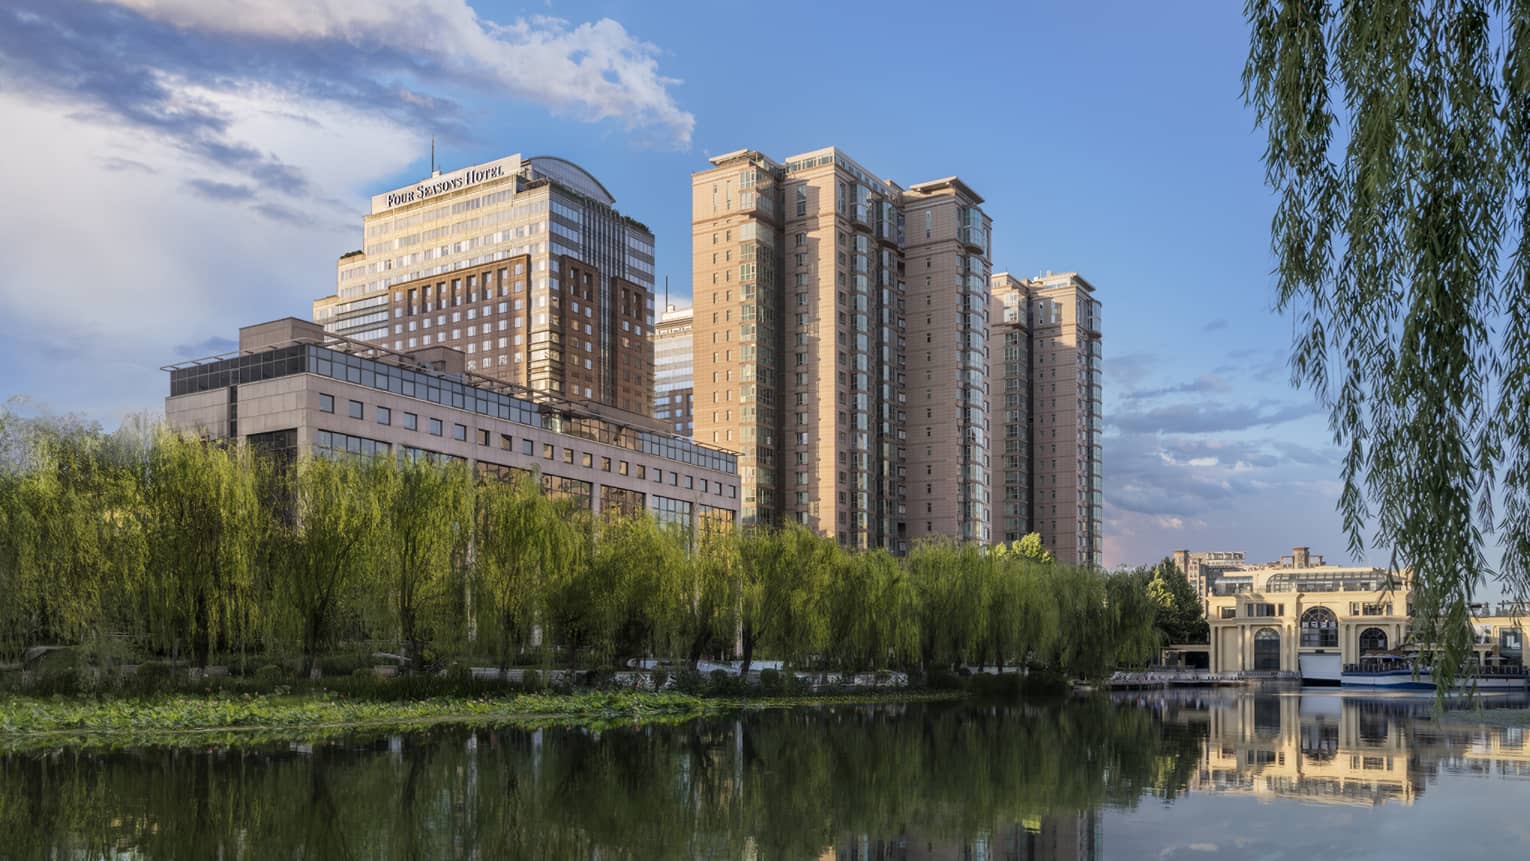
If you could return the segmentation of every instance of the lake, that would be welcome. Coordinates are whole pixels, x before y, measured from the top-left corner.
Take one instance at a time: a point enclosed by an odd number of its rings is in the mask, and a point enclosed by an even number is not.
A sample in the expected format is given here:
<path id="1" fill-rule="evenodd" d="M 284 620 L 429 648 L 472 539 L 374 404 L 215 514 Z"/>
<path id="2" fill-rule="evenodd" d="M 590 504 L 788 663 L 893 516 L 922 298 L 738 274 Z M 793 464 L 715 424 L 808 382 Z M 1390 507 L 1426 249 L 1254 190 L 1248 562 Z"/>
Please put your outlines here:
<path id="1" fill-rule="evenodd" d="M 1525 729 L 1431 723 L 1429 698 L 1355 696 L 1313 689 L 1273 693 L 1210 691 L 1018 704 L 946 703 L 763 710 L 679 724 L 605 729 L 481 730 L 454 728 L 299 745 L 203 750 L 142 748 L 86 753 L 64 751 L 0 756 L 0 858 L 303 859 L 878 859 L 1293 858 L 1524 858 L 1530 851 L 1530 756 Z"/>

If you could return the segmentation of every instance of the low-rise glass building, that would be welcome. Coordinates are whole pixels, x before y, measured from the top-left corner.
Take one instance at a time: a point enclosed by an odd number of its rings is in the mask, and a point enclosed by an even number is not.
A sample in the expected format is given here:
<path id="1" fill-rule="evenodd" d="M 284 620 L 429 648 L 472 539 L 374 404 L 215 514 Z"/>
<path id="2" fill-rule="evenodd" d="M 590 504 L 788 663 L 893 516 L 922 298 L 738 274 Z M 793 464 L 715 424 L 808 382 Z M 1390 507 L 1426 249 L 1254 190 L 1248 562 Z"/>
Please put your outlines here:
<path id="1" fill-rule="evenodd" d="M 545 492 L 579 498 L 596 513 L 616 506 L 627 512 L 645 510 L 690 529 L 736 523 L 739 506 L 737 455 L 672 434 L 652 419 L 586 402 L 578 404 L 465 370 L 463 353 L 443 347 L 404 353 L 326 333 L 322 327 L 293 317 L 241 329 L 238 352 L 166 366 L 171 378 L 165 411 L 170 427 L 212 439 L 240 440 L 286 458 L 338 452 L 457 459 L 467 462 L 480 475 L 507 478 L 518 471 L 537 474 Z"/>

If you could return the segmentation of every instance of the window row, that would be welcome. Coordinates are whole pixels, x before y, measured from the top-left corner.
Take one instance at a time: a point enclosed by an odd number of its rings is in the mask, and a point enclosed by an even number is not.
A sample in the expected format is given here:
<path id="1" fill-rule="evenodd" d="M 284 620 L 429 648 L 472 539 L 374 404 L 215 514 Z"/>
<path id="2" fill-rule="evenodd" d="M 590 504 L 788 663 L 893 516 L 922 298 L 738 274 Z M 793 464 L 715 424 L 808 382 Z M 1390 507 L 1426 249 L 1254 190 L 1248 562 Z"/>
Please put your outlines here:
<path id="1" fill-rule="evenodd" d="M 542 442 L 539 455 L 545 460 L 559 460 L 563 463 L 645 480 L 650 470 L 645 464 L 560 446 L 551 442 Z M 674 470 L 653 468 L 653 481 L 663 484 L 667 478 L 670 485 L 721 497 L 737 499 L 737 486 L 713 479 L 700 478 Z M 474 431 L 474 441 L 481 447 L 497 446 L 499 450 L 515 452 L 517 440 L 512 435 L 479 428 Z M 393 425 L 393 409 L 376 404 L 371 411 L 377 425 L 389 426 Z M 352 419 L 365 421 L 366 405 L 361 401 L 347 400 L 347 414 Z M 519 453 L 530 458 L 538 453 L 538 442 L 522 436 L 519 440 Z M 419 431 L 419 415 L 412 412 L 401 412 L 402 428 L 411 431 Z M 469 427 L 455 421 L 451 426 L 451 439 L 464 442 L 469 440 Z M 427 417 L 427 432 L 433 436 L 444 436 L 445 424 L 441 418 Z M 336 405 L 335 397 L 328 393 L 319 393 L 320 412 L 334 414 Z M 351 438 L 343 433 L 335 436 Z M 385 452 L 387 443 L 376 443 L 383 446 Z M 320 447 L 325 448 L 328 444 L 321 442 Z M 360 453 L 376 453 L 369 450 Z"/>

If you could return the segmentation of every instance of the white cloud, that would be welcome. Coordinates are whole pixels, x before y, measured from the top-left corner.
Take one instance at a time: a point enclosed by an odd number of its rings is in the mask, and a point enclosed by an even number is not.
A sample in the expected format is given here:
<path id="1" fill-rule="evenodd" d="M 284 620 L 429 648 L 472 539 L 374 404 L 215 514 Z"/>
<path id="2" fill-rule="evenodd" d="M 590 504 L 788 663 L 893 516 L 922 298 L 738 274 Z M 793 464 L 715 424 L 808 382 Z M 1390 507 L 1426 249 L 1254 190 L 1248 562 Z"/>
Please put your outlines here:
<path id="1" fill-rule="evenodd" d="M 238 326 L 282 315 L 307 316 L 311 298 L 333 291 L 335 257 L 359 242 L 359 215 L 333 200 L 361 201 L 391 167 L 407 162 L 422 144 L 412 133 L 333 104 L 309 102 L 272 89 L 223 94 L 178 84 L 177 97 L 204 101 L 225 117 L 232 132 L 270 147 L 309 179 L 303 200 L 286 200 L 280 190 L 256 187 L 239 171 L 188 157 L 172 138 L 130 127 L 105 125 L 0 91 L 0 112 L 9 130 L 0 143 L 0 183 L 11 203 L 0 208 L 0 236 L 13 252 L 0 276 L 0 359 L 9 368 L 0 398 L 24 391 L 57 408 L 89 403 L 89 414 L 110 424 L 130 410 L 159 409 L 167 381 L 159 366 L 179 358 L 176 347 L 216 336 L 233 338 Z M 187 185 L 194 180 L 211 187 L 249 188 L 249 200 L 210 199 Z M 258 213 L 255 207 L 283 205 L 310 216 L 308 225 L 276 220 Z"/>
<path id="2" fill-rule="evenodd" d="M 680 81 L 658 73 L 659 47 L 634 37 L 618 22 L 608 19 L 574 25 L 554 17 L 530 17 L 504 25 L 480 18 L 465 0 L 263 0 L 109 0 L 157 21 L 204 33 L 301 42 L 329 42 L 374 54 L 389 53 L 504 92 L 514 98 L 542 105 L 559 114 L 589 121 L 614 120 L 631 129 L 660 128 L 679 147 L 688 147 L 696 118 L 679 107 L 669 90 Z"/>

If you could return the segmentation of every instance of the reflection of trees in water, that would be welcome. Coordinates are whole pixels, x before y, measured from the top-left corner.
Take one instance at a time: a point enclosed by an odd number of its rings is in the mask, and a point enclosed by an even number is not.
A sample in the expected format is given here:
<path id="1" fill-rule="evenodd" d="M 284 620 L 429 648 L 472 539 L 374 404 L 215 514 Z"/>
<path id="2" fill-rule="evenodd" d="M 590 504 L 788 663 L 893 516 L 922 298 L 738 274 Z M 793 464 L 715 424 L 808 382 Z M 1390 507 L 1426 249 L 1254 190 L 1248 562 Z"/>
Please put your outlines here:
<path id="1" fill-rule="evenodd" d="M 737 857 L 754 845 L 763 857 L 813 857 L 847 835 L 907 835 L 954 845 L 1021 835 L 1012 826 L 1049 817 L 1078 823 L 1077 813 L 1103 805 L 1130 806 L 1145 794 L 1180 795 L 1197 766 L 1205 726 L 1166 725 L 1145 710 L 1094 701 L 1040 706 L 843 707 L 766 711 L 733 718 L 593 733 L 579 730 L 467 732 L 444 730 L 406 737 L 391 751 L 389 744 L 322 745 L 306 755 L 283 749 L 207 752 L 143 750 L 85 755 L 16 756 L 0 759 L 0 856 L 107 855 L 130 849 L 147 858 L 218 857 L 398 858 Z"/>

